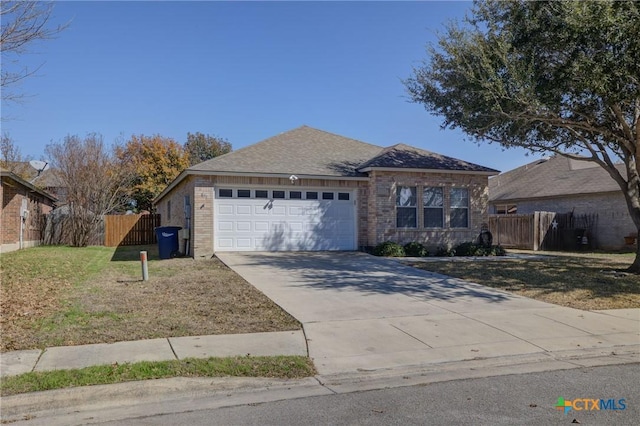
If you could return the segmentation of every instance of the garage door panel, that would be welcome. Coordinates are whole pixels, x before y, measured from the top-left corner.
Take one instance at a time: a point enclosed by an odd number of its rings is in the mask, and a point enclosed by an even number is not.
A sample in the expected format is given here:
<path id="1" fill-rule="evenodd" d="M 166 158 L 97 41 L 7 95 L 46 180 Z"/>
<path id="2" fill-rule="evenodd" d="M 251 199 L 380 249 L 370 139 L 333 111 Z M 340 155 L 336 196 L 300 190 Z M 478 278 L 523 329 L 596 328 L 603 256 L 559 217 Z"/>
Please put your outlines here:
<path id="1" fill-rule="evenodd" d="M 255 221 L 254 224 L 254 228 L 256 232 L 268 232 L 269 230 L 269 222 L 265 221 Z"/>
<path id="2" fill-rule="evenodd" d="M 223 215 L 230 215 L 234 214 L 234 207 L 233 205 L 225 204 L 219 204 L 217 213 Z"/>
<path id="3" fill-rule="evenodd" d="M 241 250 L 244 249 L 250 249 L 252 246 L 252 239 L 249 237 L 238 237 L 240 238 L 236 238 L 236 241 L 237 249 Z"/>
<path id="4" fill-rule="evenodd" d="M 231 199 L 216 200 L 215 230 L 215 249 L 223 251 L 284 251 L 307 250 L 352 250 L 356 249 L 355 238 L 355 207 L 353 201 L 288 199 Z"/>
<path id="5" fill-rule="evenodd" d="M 238 205 L 236 208 L 236 214 L 241 215 L 251 215 L 252 211 L 252 206 L 248 205 Z"/>
<path id="6" fill-rule="evenodd" d="M 229 221 L 218 221 L 218 225 L 216 229 L 219 231 L 233 231 L 233 222 Z"/>
<path id="7" fill-rule="evenodd" d="M 251 231 L 252 226 L 252 222 L 250 221 L 237 221 L 236 224 L 236 231 L 242 232 L 245 231 Z"/>
<path id="8" fill-rule="evenodd" d="M 224 249 L 228 249 L 233 248 L 233 238 L 218 238 L 217 240 L 219 247 L 220 248 Z"/>
<path id="9" fill-rule="evenodd" d="M 287 210 L 286 206 L 278 205 L 273 205 L 273 207 L 271 209 L 271 215 L 276 216 L 281 216 L 283 217 L 287 215 Z"/>
<path id="10" fill-rule="evenodd" d="M 289 222 L 289 227 L 290 231 L 295 232 L 300 232 L 304 231 L 304 223 L 302 222 Z"/>
<path id="11" fill-rule="evenodd" d="M 254 205 L 253 207 L 253 211 L 254 215 L 263 216 L 269 215 L 269 208 L 265 205 L 259 204 L 261 205 Z"/>

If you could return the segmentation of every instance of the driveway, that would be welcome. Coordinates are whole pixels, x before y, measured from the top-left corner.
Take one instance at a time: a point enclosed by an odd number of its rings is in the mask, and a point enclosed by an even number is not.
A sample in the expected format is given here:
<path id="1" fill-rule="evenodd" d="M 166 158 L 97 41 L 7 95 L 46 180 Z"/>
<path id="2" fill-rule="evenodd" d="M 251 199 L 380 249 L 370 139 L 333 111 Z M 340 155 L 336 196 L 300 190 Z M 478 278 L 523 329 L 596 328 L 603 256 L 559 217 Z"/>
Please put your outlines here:
<path id="1" fill-rule="evenodd" d="M 570 309 L 491 289 L 480 285 L 402 265 L 396 261 L 356 252 L 299 252 L 253 253 L 219 253 L 217 257 L 301 322 L 307 338 L 309 352 L 320 374 L 324 375 L 395 368 L 464 360 L 551 353 L 640 344 L 640 313 L 638 309 L 592 312 Z"/>

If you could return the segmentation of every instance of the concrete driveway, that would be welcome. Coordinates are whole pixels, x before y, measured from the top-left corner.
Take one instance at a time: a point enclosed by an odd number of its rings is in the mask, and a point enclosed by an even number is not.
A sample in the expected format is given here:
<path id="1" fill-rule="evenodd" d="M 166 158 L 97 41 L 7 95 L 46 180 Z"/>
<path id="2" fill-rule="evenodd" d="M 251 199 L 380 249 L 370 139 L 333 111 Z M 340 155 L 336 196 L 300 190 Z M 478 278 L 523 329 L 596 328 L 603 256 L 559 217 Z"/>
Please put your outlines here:
<path id="1" fill-rule="evenodd" d="M 306 335 L 310 355 L 321 375 L 340 374 L 466 360 L 513 356 L 563 354 L 570 356 L 576 351 L 624 346 L 635 350 L 640 343 L 640 309 L 591 312 L 561 307 L 498 291 L 472 283 L 402 265 L 396 261 L 355 252 L 280 252 L 276 253 L 221 253 L 216 256 L 301 322 Z"/>

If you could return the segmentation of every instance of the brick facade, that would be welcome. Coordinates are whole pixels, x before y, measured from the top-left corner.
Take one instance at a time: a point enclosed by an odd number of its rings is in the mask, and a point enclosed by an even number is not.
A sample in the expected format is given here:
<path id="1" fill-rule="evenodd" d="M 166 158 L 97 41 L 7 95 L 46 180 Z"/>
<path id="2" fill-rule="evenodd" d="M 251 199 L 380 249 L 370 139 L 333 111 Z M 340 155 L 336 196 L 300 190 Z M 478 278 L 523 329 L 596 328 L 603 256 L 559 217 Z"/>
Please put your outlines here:
<path id="1" fill-rule="evenodd" d="M 373 246 L 386 241 L 391 241 L 403 244 L 414 241 L 420 242 L 432 250 L 438 247 L 445 247 L 450 248 L 460 243 L 473 240 L 479 233 L 482 224 L 488 222 L 488 177 L 483 175 L 469 174 L 413 172 L 402 172 L 374 171 L 370 172 L 368 208 L 368 219 L 367 246 Z M 417 191 L 417 227 L 413 229 L 396 227 L 396 189 L 401 186 L 406 187 L 415 187 Z M 424 214 L 422 206 L 422 192 L 424 187 L 442 187 L 444 198 L 444 228 L 424 228 Z M 451 228 L 450 223 L 450 188 L 467 188 L 469 192 L 469 228 Z"/>
<path id="2" fill-rule="evenodd" d="M 347 188 L 353 190 L 356 197 L 357 243 L 359 248 L 370 247 L 388 240 L 404 243 L 412 241 L 418 241 L 433 249 L 441 246 L 450 247 L 465 241 L 470 241 L 479 234 L 481 224 L 488 221 L 488 195 L 487 189 L 488 179 L 486 175 L 446 173 L 392 172 L 372 171 L 368 180 L 301 179 L 295 183 L 297 187 L 312 188 Z M 292 186 L 288 178 L 236 176 L 210 176 L 190 175 L 183 180 L 157 203 L 157 210 L 162 216 L 162 226 L 187 226 L 184 214 L 184 197 L 189 194 L 191 202 L 191 255 L 196 258 L 211 257 L 214 252 L 214 204 L 215 194 L 214 187 L 222 185 L 234 186 L 243 185 L 254 187 L 275 188 Z M 445 226 L 441 229 L 425 229 L 420 226 L 423 220 L 421 193 L 423 186 L 442 186 L 445 190 Z M 397 186 L 414 186 L 418 188 L 418 228 L 409 230 L 396 228 L 396 218 L 395 193 Z M 470 203 L 469 210 L 469 228 L 455 229 L 449 227 L 448 189 L 454 187 L 469 188 Z"/>
<path id="3" fill-rule="evenodd" d="M 3 176 L 0 194 L 2 201 L 0 212 L 1 233 L 0 231 L 0 252 L 6 252 L 20 249 L 20 235 L 22 219 L 20 215 L 23 200 L 27 199 L 27 207 L 29 214 L 24 224 L 22 239 L 22 248 L 32 247 L 41 243 L 45 217 L 53 208 L 53 200 L 37 192 L 18 181 L 8 176 Z"/>

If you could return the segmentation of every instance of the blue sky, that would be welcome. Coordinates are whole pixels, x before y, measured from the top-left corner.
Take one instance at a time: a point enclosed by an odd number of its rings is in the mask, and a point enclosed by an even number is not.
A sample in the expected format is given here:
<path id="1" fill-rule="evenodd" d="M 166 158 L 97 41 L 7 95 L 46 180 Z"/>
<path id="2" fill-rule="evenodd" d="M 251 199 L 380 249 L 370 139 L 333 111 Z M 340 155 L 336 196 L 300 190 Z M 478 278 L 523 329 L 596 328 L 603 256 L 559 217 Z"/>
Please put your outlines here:
<path id="1" fill-rule="evenodd" d="M 22 66 L 42 66 L 37 76 L 25 80 L 18 90 L 28 95 L 21 104 L 2 103 L 2 131 L 8 133 L 26 156 L 43 160 L 45 146 L 70 134 L 101 133 L 108 143 L 135 135 L 159 134 L 183 143 L 188 132 L 200 132 L 225 137 L 237 149 L 304 124 L 385 147 L 400 142 L 505 171 L 536 159 L 521 150 L 502 150 L 498 145 L 476 145 L 458 131 L 440 129 L 441 119 L 427 113 L 421 105 L 409 103 L 402 81 L 426 58 L 425 47 L 450 19 L 460 19 L 471 6 L 471 2 L 55 2 L 54 21 L 71 25 L 54 40 L 40 43 L 20 59 Z"/>

